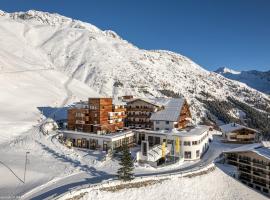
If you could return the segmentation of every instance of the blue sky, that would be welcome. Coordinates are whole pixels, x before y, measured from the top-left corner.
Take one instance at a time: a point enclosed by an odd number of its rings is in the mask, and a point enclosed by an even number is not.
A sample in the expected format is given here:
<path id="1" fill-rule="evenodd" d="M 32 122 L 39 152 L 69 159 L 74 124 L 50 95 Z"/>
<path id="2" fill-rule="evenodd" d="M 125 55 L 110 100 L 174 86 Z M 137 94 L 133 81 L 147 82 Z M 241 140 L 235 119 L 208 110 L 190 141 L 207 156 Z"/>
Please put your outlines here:
<path id="1" fill-rule="evenodd" d="M 252 69 L 263 70 L 270 70 L 270 0 L 159 0 L 86 0 L 0 0 L 0 9 L 8 12 L 21 11 L 32 9 L 51 12 L 56 12 L 66 16 L 88 22 L 102 29 L 111 29 L 118 33 L 120 36 L 141 48 L 148 49 L 162 49 L 174 51 L 189 57 L 205 68 L 212 70 L 222 66 L 226 66 L 238 70 L 248 70 Z"/>

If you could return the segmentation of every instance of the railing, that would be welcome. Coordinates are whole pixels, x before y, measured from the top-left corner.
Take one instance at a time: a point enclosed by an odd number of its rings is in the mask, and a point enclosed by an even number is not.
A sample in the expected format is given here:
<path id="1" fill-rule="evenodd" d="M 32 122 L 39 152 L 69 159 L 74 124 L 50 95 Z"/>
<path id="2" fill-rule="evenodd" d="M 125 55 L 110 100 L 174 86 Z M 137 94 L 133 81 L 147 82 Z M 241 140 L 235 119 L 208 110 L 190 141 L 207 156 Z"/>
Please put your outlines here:
<path id="1" fill-rule="evenodd" d="M 258 167 L 259 168 L 266 169 L 266 167 L 267 169 L 266 164 L 261 163 L 253 162 L 253 167 Z"/>
<path id="2" fill-rule="evenodd" d="M 240 159 L 239 158 L 239 162 L 247 164 L 251 164 L 251 161 L 250 160 Z"/>

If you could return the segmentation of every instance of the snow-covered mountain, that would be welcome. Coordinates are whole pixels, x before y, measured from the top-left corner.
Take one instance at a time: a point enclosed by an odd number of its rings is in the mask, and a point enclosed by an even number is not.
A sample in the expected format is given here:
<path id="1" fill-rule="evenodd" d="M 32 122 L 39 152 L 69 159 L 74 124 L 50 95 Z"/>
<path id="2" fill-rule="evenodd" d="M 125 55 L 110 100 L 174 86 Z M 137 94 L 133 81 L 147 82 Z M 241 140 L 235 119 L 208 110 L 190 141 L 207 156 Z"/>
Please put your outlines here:
<path id="1" fill-rule="evenodd" d="M 245 71 L 238 72 L 231 69 L 224 67 L 218 68 L 215 72 L 220 74 L 227 78 L 241 82 L 242 82 L 253 88 L 257 90 L 265 93 L 270 94 L 270 70 L 264 72 L 255 70 Z"/>
<path id="2" fill-rule="evenodd" d="M 38 116 L 37 106 L 60 106 L 72 101 L 98 95 L 113 96 L 132 94 L 136 96 L 173 96 L 184 95 L 190 104 L 195 121 L 199 121 L 206 113 L 201 98 L 206 98 L 204 94 L 210 94 L 207 98 L 214 98 L 226 101 L 228 97 L 234 97 L 241 101 L 246 102 L 252 105 L 256 102 L 266 105 L 270 102 L 269 97 L 239 82 L 230 80 L 216 73 L 207 71 L 188 58 L 179 54 L 168 51 L 158 50 L 146 50 L 140 49 L 123 39 L 113 31 L 103 31 L 92 25 L 56 14 L 35 11 L 8 13 L 0 11 L 0 101 L 1 105 L 0 110 L 0 126 L 17 121 L 30 121 L 32 125 Z"/>

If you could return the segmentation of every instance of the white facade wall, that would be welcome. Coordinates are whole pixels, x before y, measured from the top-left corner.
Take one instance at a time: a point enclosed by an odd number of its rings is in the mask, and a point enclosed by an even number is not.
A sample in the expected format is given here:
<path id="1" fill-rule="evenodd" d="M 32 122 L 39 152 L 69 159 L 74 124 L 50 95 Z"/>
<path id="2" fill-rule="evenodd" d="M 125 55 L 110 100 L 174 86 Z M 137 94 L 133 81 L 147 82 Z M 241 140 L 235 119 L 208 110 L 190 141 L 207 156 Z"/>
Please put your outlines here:
<path id="1" fill-rule="evenodd" d="M 201 155 L 208 149 L 209 145 L 209 131 L 206 131 L 206 132 L 199 136 L 195 136 L 183 137 L 181 139 L 181 145 L 180 149 L 182 154 L 184 158 L 184 160 L 195 160 L 200 159 Z M 186 153 L 189 152 L 191 153 L 191 157 L 189 158 L 185 156 L 185 152 Z M 186 145 L 189 143 L 191 145 Z M 197 142 L 197 144 L 195 143 L 193 142 Z M 199 152 L 197 155 L 197 151 Z"/>
<path id="2" fill-rule="evenodd" d="M 177 136 L 180 140 L 180 156 L 184 158 L 184 160 L 188 161 L 189 160 L 197 160 L 205 153 L 209 146 L 209 139 L 211 139 L 211 135 L 209 131 L 208 130 L 203 133 L 199 135 L 181 136 L 170 135 L 162 134 L 158 134 L 147 132 L 140 132 L 141 134 L 144 133 L 145 135 L 145 140 L 148 141 L 148 136 L 159 137 L 160 139 L 160 144 L 162 144 L 163 140 L 171 140 L 176 141 Z M 185 152 L 190 152 L 191 154 L 190 158 L 189 158 L 185 156 Z M 143 159 L 148 159 L 145 157 L 140 157 Z M 139 133 L 137 133 L 137 139 L 138 141 L 138 137 Z M 176 148 L 175 146 L 174 152 L 176 152 Z M 186 145 L 189 143 L 191 145 Z M 198 150 L 198 156 L 197 153 L 196 153 Z"/>
<path id="3" fill-rule="evenodd" d="M 167 121 L 153 121 L 154 130 L 172 130 L 177 122 Z"/>

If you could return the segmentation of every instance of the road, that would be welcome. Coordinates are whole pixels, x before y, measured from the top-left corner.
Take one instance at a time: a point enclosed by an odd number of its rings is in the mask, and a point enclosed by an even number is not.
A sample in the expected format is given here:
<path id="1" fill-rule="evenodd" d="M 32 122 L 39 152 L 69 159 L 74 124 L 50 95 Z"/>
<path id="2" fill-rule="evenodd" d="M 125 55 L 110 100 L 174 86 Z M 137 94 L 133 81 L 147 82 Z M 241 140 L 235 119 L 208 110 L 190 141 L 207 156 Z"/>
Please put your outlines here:
<path id="1" fill-rule="evenodd" d="M 32 199 L 36 200 L 45 199 L 52 199 L 62 194 L 79 187 L 83 188 L 87 187 L 92 184 L 96 184 L 107 180 L 115 178 L 115 174 L 109 174 L 105 172 L 96 170 L 94 171 L 95 177 L 92 170 L 91 173 L 84 172 L 77 174 L 72 175 L 47 185 L 43 187 L 38 188 L 30 194 L 23 196 L 22 199 Z M 218 136 L 214 136 L 214 139 L 210 146 L 208 150 L 201 159 L 200 161 L 194 163 L 184 167 L 173 169 L 156 172 L 152 172 L 140 173 L 135 174 L 136 177 L 141 177 L 161 175 L 170 174 L 177 174 L 185 172 L 192 171 L 202 168 L 213 162 L 220 154 L 222 151 L 233 148 L 237 147 L 240 145 L 232 144 L 227 144 L 221 143 Z"/>

